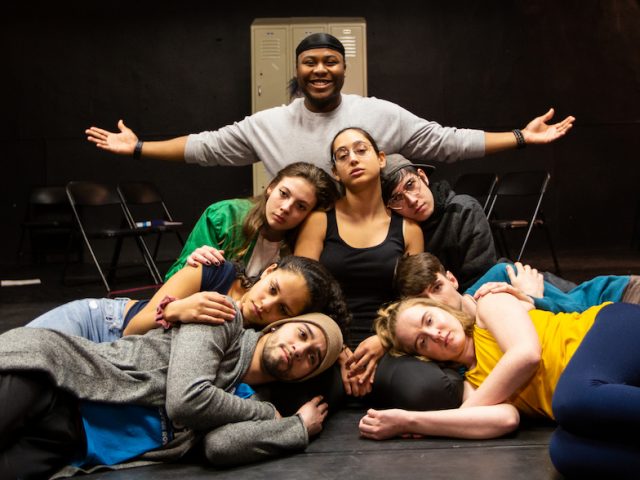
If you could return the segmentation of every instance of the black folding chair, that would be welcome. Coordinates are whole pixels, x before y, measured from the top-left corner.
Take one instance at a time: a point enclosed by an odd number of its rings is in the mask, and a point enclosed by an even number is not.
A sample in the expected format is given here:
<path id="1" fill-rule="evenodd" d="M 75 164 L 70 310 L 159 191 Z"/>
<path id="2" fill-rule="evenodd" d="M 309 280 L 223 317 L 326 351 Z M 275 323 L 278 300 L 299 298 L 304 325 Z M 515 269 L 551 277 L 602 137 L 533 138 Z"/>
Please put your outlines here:
<path id="1" fill-rule="evenodd" d="M 463 174 L 457 178 L 452 188 L 458 194 L 466 194 L 476 198 L 481 205 L 486 214 L 491 203 L 498 181 L 498 175 L 494 173 L 485 173 L 479 172 L 477 173 L 467 173 Z"/>
<path id="2" fill-rule="evenodd" d="M 66 191 L 78 228 L 110 297 L 119 294 L 159 287 L 162 283 L 162 278 L 142 238 L 150 233 L 143 229 L 131 228 L 128 222 L 124 207 L 115 187 L 106 184 L 83 181 L 72 181 L 67 184 Z M 124 239 L 131 239 L 135 242 L 150 276 L 154 284 L 120 290 L 113 290 L 110 283 L 114 282 Z M 106 276 L 96 253 L 96 243 L 108 240 L 116 242 Z"/>
<path id="3" fill-rule="evenodd" d="M 66 264 L 73 241 L 74 221 L 72 211 L 65 190 L 64 186 L 39 186 L 33 188 L 30 193 L 24 219 L 21 225 L 21 233 L 17 253 L 18 263 L 22 258 L 25 251 L 25 244 L 29 244 L 32 261 L 36 263 L 47 259 L 47 253 L 64 252 Z M 82 248 L 78 248 L 78 255 L 81 259 Z"/>
<path id="4" fill-rule="evenodd" d="M 487 214 L 499 252 L 508 258 L 513 259 L 509 250 L 504 233 L 510 230 L 527 229 L 515 261 L 521 261 L 532 231 L 535 227 L 544 231 L 553 261 L 556 274 L 560 273 L 559 264 L 548 226 L 543 214 L 542 203 L 545 194 L 551 177 L 547 171 L 528 171 L 524 172 L 510 172 L 500 176 L 496 189 Z"/>
<path id="5" fill-rule="evenodd" d="M 153 233 L 156 237 L 152 258 L 157 261 L 160 242 L 164 233 L 174 233 L 182 249 L 185 243 L 181 233 L 184 229 L 183 222 L 176 221 L 171 214 L 157 186 L 150 182 L 127 182 L 118 184 L 118 192 L 124 207 L 128 222 L 131 228 L 146 228 L 149 234 Z"/>

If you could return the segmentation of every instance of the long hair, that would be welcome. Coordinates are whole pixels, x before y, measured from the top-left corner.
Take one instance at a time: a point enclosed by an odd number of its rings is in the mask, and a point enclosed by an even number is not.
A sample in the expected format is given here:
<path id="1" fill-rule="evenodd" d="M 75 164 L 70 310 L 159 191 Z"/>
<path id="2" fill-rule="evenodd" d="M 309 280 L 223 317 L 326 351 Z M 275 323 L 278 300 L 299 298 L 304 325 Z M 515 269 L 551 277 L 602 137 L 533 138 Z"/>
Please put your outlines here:
<path id="1" fill-rule="evenodd" d="M 374 322 L 374 326 L 376 333 L 385 349 L 393 356 L 402 356 L 407 354 L 398 343 L 396 335 L 397 318 L 400 313 L 409 308 L 416 305 L 430 306 L 439 308 L 453 315 L 461 324 L 466 336 L 471 337 L 473 333 L 473 329 L 475 322 L 475 318 L 467 313 L 431 299 L 420 297 L 413 297 L 394 302 L 378 310 L 378 316 Z M 429 362 L 431 360 L 422 356 L 416 355 L 416 357 Z"/>
<path id="2" fill-rule="evenodd" d="M 268 191 L 274 189 L 282 179 L 296 177 L 304 179 L 314 186 L 316 199 L 314 210 L 326 210 L 334 204 L 339 195 L 335 182 L 327 172 L 312 164 L 304 162 L 295 162 L 281 169 L 271 181 L 263 193 L 252 198 L 254 205 L 247 214 L 242 225 L 242 230 L 245 240 L 236 255 L 237 259 L 243 257 L 262 228 L 267 224 L 266 213 L 266 205 L 269 195 Z M 285 242 L 292 251 L 299 228 L 297 227 L 285 232 Z"/>
<path id="3" fill-rule="evenodd" d="M 348 329 L 351 319 L 350 313 L 340 285 L 327 268 L 318 261 L 303 256 L 286 255 L 277 262 L 277 268 L 300 275 L 304 280 L 309 292 L 309 302 L 300 314 L 316 312 L 323 313 L 333 319 L 339 326 L 344 335 L 348 335 Z M 245 273 L 242 264 L 234 261 L 237 276 L 240 280 L 242 288 L 249 289 L 260 279 L 259 275 L 248 277 Z"/>

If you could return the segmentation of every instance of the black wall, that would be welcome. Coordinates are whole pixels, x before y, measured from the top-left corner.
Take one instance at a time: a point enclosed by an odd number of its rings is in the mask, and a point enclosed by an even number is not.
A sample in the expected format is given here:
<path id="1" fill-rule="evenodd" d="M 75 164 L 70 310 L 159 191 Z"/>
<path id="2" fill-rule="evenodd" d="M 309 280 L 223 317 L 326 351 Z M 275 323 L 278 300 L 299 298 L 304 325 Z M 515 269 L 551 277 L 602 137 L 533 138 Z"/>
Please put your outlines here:
<path id="1" fill-rule="evenodd" d="M 640 193 L 640 4 L 637 0 L 583 1 L 450 1 L 413 3 L 404 1 L 354 0 L 347 2 L 267 2 L 261 7 L 222 5 L 217 2 L 114 2 L 76 6 L 68 2 L 7 8 L 0 19 L 4 49 L 0 124 L 3 176 L 0 210 L 3 223 L 0 263 L 13 263 L 27 194 L 33 184 L 63 184 L 72 179 L 108 181 L 149 178 L 159 185 L 177 216 L 193 223 L 206 205 L 224 198 L 250 195 L 251 168 L 212 168 L 148 161 L 139 162 L 101 152 L 85 140 L 84 131 L 90 124 L 113 129 L 120 117 L 144 140 L 163 139 L 223 126 L 250 114 L 250 25 L 254 18 L 297 16 L 364 16 L 367 21 L 369 95 L 397 102 L 418 115 L 448 125 L 498 131 L 524 126 L 530 119 L 555 106 L 558 119 L 572 113 L 578 119 L 569 136 L 554 144 L 440 167 L 439 175 L 454 177 L 463 170 L 505 170 L 544 167 L 551 171 L 554 183 L 545 206 L 559 248 L 608 248 L 628 245 Z"/>

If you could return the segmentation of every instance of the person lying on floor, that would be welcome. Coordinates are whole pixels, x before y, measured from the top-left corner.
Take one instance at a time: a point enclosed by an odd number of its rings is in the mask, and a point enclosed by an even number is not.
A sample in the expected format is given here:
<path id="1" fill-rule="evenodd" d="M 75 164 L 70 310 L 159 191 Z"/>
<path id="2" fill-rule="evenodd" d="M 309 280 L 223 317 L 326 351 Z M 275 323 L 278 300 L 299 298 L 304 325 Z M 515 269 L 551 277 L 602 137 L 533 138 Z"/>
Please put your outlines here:
<path id="1" fill-rule="evenodd" d="M 460 408 L 441 411 L 369 410 L 358 425 L 363 437 L 379 440 L 399 436 L 437 436 L 479 439 L 499 437 L 517 429 L 522 415 L 555 419 L 558 427 L 551 437 L 550 454 L 552 462 L 563 475 L 629 478 L 640 470 L 640 446 L 636 440 L 640 425 L 640 350 L 636 347 L 640 336 L 640 306 L 626 303 L 606 303 L 579 313 L 553 313 L 535 309 L 532 301 L 525 301 L 506 293 L 489 293 L 459 310 L 427 298 L 415 297 L 396 302 L 381 310 L 376 322 L 376 331 L 387 349 L 401 355 L 407 354 L 430 360 L 457 364 L 466 367 L 464 400 Z"/>
<path id="2" fill-rule="evenodd" d="M 528 296 L 536 308 L 556 313 L 565 312 L 581 312 L 593 306 L 607 302 L 620 302 L 640 304 L 640 276 L 634 275 L 618 276 L 614 275 L 598 276 L 580 284 L 568 292 L 564 292 L 545 280 L 536 269 L 518 262 L 514 264 L 500 263 L 492 267 L 462 294 L 458 292 L 459 283 L 457 278 L 452 272 L 447 270 L 436 256 L 426 252 L 401 258 L 397 265 L 394 285 L 400 297 L 422 296 L 436 300 L 455 308 L 464 309 L 464 305 L 489 292 L 503 292 L 512 293 L 517 296 Z"/>
<path id="3" fill-rule="evenodd" d="M 513 266 L 502 263 L 493 267 L 462 295 L 458 290 L 458 278 L 445 268 L 436 256 L 425 252 L 400 258 L 395 270 L 394 287 L 399 297 L 423 296 L 439 301 L 451 307 L 464 310 L 471 315 L 475 315 L 476 300 L 474 294 L 481 296 L 491 291 L 509 293 L 533 301 L 538 309 L 559 312 L 580 312 L 606 301 L 640 303 L 640 290 L 637 276 L 601 276 L 584 283 L 568 293 L 564 293 L 554 286 L 543 280 L 542 275 L 530 267 L 517 263 Z M 455 408 L 462 403 L 464 385 L 460 372 L 450 364 L 425 363 L 412 356 L 400 356 L 385 369 L 380 369 L 375 373 L 378 378 L 377 401 L 372 406 L 379 408 L 401 408 L 405 410 L 437 410 Z M 431 375 L 425 374 L 427 365 L 431 367 Z M 503 283 L 498 280 L 509 280 L 513 285 Z M 393 358 L 390 354 L 383 358 Z"/>
<path id="4" fill-rule="evenodd" d="M 196 445 L 203 445 L 206 458 L 215 465 L 235 465 L 304 449 L 311 437 L 319 432 L 328 408 L 319 396 L 301 406 L 294 416 L 282 418 L 272 404 L 251 398 L 251 389 L 245 386 L 239 391 L 238 384 L 258 385 L 274 381 L 305 381 L 324 371 L 334 363 L 342 348 L 343 338 L 339 326 L 325 314 L 311 313 L 271 323 L 261 332 L 243 328 L 242 316 L 238 308 L 234 320 L 217 325 L 185 323 L 168 330 L 152 329 L 144 335 L 130 335 L 111 343 L 100 343 L 48 329 L 20 327 L 0 335 L 0 466 L 0 478 L 41 477 L 52 474 L 67 464 L 61 475 L 72 474 L 79 468 L 88 469 L 103 465 L 121 468 L 153 461 L 169 461 L 179 459 Z"/>
<path id="5" fill-rule="evenodd" d="M 261 328 L 276 320 L 309 312 L 319 312 L 327 314 L 345 328 L 349 320 L 346 303 L 339 285 L 329 272 L 318 262 L 307 258 L 290 255 L 267 267 L 258 277 L 247 277 L 239 263 L 225 262 L 219 265 L 187 267 L 181 269 L 174 275 L 148 300 L 136 300 L 125 298 L 81 299 L 59 306 L 28 323 L 28 327 L 48 328 L 72 335 L 80 336 L 96 342 L 114 341 L 124 335 L 141 334 L 160 325 L 167 327 L 172 324 L 197 322 L 215 324 L 235 319 L 236 313 L 232 300 L 236 302 L 246 326 Z M 157 322 L 159 306 L 163 322 Z"/>

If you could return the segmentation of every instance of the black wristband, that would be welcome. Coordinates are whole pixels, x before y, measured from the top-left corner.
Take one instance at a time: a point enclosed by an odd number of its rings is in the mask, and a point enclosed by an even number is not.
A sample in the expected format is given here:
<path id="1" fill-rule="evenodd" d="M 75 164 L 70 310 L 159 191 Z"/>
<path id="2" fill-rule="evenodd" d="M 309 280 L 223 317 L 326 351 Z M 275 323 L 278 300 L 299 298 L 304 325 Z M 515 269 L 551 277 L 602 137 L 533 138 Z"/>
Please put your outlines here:
<path id="1" fill-rule="evenodd" d="M 512 131 L 516 139 L 517 145 L 517 149 L 521 149 L 526 147 L 526 144 L 522 131 L 518 129 L 515 129 Z"/>
<path id="2" fill-rule="evenodd" d="M 142 149 L 143 145 L 143 141 L 138 140 L 134 148 L 133 154 L 133 158 L 136 160 L 140 160 L 141 158 Z"/>

